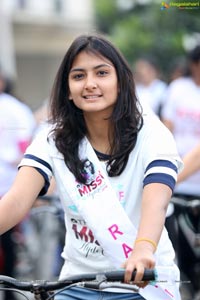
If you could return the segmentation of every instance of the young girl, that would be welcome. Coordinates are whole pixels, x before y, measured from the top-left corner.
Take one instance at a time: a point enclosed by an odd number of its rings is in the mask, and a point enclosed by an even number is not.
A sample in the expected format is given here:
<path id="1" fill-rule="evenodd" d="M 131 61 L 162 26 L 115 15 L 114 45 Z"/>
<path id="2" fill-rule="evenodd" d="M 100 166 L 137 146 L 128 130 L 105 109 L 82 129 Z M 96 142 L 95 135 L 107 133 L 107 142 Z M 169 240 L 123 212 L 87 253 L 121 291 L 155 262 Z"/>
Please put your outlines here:
<path id="1" fill-rule="evenodd" d="M 27 150 L 19 167 L 18 175 L 11 189 L 0 201 L 0 232 L 3 233 L 21 220 L 32 206 L 37 197 L 46 193 L 50 179 L 54 175 L 65 214 L 66 233 L 66 242 L 62 255 L 65 261 L 60 275 L 61 279 L 76 274 L 96 272 L 125 267 L 125 282 L 130 283 L 132 270 L 137 269 L 135 281 L 142 288 L 135 295 L 129 291 L 116 290 L 107 292 L 78 288 L 67 290 L 56 296 L 56 300 L 77 299 L 129 299 L 179 299 L 178 287 L 171 283 L 178 280 L 179 273 L 174 262 L 174 251 L 164 226 L 166 210 L 175 185 L 178 171 L 182 164 L 177 152 L 175 144 L 171 134 L 151 111 L 146 108 L 142 109 L 136 97 L 133 75 L 126 61 L 116 48 L 107 39 L 98 36 L 81 36 L 75 39 L 65 55 L 57 74 L 51 98 L 51 123 L 39 132 Z M 145 268 L 153 268 L 162 265 L 170 268 L 171 282 L 162 287 L 159 282 L 152 286 L 140 282 Z M 85 161 L 91 162 L 94 179 L 88 183 L 84 165 Z"/>

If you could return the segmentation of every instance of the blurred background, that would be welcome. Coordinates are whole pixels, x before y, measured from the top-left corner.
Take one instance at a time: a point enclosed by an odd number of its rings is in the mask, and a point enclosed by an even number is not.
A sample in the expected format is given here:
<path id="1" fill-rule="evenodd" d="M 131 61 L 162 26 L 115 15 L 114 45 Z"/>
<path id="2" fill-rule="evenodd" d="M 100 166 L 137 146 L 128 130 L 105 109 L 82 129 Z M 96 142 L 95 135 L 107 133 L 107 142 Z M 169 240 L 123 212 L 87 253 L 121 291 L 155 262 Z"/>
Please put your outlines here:
<path id="1" fill-rule="evenodd" d="M 175 7 L 164 7 L 165 2 L 161 1 L 139 0 L 44 0 L 0 0 L 0 69 L 8 80 L 12 93 L 27 104 L 35 111 L 49 95 L 59 65 L 72 39 L 79 34 L 98 31 L 106 34 L 121 50 L 132 66 L 137 58 L 144 54 L 152 54 L 156 57 L 160 67 L 162 75 L 166 81 L 170 81 L 170 75 L 175 65 L 183 63 L 184 53 L 200 41 L 200 35 L 199 31 L 200 25 L 200 9 L 179 9 Z"/>
<path id="2" fill-rule="evenodd" d="M 92 0 L 41 0 L 0 0 L 0 66 L 4 74 L 12 85 L 12 93 L 20 99 L 28 104 L 34 110 L 47 98 L 50 92 L 56 72 L 69 44 L 74 37 L 83 32 L 87 32 L 94 28 L 94 12 Z"/>

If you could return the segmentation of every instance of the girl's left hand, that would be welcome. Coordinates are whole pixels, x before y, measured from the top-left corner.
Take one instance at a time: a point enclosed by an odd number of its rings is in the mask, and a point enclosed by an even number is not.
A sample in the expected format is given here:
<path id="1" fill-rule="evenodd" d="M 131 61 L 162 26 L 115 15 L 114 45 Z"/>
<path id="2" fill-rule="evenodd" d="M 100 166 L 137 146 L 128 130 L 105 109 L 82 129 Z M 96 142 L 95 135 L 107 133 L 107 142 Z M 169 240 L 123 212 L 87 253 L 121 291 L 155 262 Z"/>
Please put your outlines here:
<path id="1" fill-rule="evenodd" d="M 125 275 L 124 280 L 127 284 L 131 282 L 132 271 L 136 270 L 136 275 L 134 280 L 133 283 L 142 288 L 143 288 L 149 283 L 145 281 L 142 281 L 142 280 L 145 268 L 146 269 L 153 269 L 155 266 L 155 259 L 153 253 L 153 249 L 150 244 L 149 246 L 147 243 L 143 242 L 135 244 L 134 248 L 131 254 L 127 260 L 126 260 L 122 266 L 125 270 Z"/>

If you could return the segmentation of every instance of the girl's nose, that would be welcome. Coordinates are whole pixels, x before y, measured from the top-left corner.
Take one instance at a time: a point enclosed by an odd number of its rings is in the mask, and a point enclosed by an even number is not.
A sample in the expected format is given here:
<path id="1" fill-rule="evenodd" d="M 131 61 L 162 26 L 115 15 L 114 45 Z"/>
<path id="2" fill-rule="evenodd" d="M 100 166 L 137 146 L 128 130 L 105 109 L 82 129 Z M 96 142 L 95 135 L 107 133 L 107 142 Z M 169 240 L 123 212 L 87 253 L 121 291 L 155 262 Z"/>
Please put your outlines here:
<path id="1" fill-rule="evenodd" d="M 97 88 L 97 84 L 93 77 L 89 76 L 88 76 L 86 80 L 85 87 L 87 89 L 93 89 Z"/>

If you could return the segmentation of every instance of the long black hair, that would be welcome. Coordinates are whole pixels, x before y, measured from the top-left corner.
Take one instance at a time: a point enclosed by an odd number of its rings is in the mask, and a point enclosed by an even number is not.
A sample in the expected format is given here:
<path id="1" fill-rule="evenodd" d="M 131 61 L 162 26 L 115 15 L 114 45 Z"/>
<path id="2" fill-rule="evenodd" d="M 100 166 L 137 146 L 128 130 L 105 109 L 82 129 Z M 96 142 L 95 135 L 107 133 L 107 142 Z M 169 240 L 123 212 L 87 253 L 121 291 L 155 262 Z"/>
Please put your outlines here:
<path id="1" fill-rule="evenodd" d="M 110 119 L 113 124 L 114 131 L 111 142 L 110 158 L 107 164 L 107 172 L 110 177 L 121 175 L 127 164 L 129 155 L 136 143 L 138 133 L 143 123 L 142 116 L 142 111 L 135 93 L 135 86 L 132 72 L 128 64 L 122 54 L 106 39 L 99 35 L 83 35 L 76 38 L 71 45 L 64 57 L 57 74 L 52 91 L 50 104 L 52 120 L 55 125 L 53 132 L 57 149 L 63 154 L 66 165 L 74 175 L 78 182 L 85 183 L 81 173 L 81 168 L 82 164 L 79 155 L 79 146 L 81 141 L 87 134 L 87 130 L 82 111 L 74 105 L 73 101 L 69 100 L 70 91 L 68 81 L 69 74 L 74 60 L 80 52 L 84 51 L 105 57 L 114 65 L 118 80 L 119 91 L 116 103 Z"/>

